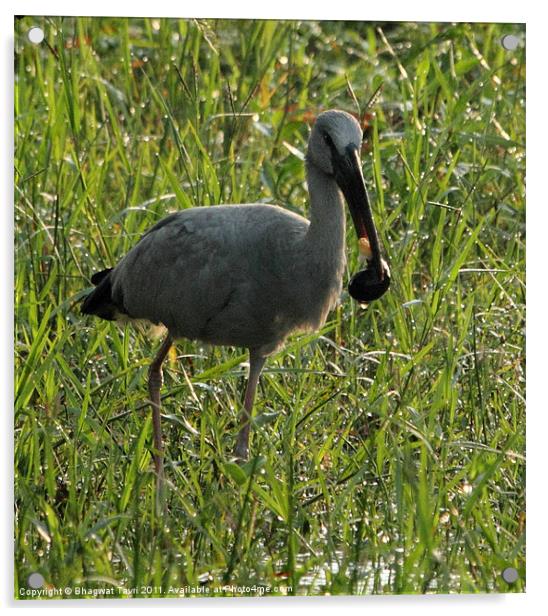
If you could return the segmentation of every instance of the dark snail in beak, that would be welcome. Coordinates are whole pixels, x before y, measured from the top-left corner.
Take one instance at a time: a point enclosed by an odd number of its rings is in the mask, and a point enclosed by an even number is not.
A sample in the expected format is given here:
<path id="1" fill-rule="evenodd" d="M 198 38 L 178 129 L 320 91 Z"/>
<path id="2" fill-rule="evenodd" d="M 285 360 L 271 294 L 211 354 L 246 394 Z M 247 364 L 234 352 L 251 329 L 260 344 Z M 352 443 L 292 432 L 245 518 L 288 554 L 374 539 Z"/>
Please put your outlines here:
<path id="1" fill-rule="evenodd" d="M 390 283 L 390 271 L 385 261 L 381 258 L 381 263 L 383 271 L 383 277 L 381 280 L 375 268 L 369 267 L 356 273 L 351 279 L 348 286 L 348 290 L 351 297 L 360 303 L 368 303 L 379 298 L 388 290 Z"/>
<path id="2" fill-rule="evenodd" d="M 377 264 L 377 267 L 372 266 L 373 256 L 369 240 L 362 237 L 359 241 L 359 251 L 367 260 L 367 267 L 354 275 L 351 279 L 348 286 L 349 294 L 357 301 L 361 303 L 368 303 L 379 298 L 388 290 L 390 283 L 390 270 L 386 261 L 379 256 Z"/>

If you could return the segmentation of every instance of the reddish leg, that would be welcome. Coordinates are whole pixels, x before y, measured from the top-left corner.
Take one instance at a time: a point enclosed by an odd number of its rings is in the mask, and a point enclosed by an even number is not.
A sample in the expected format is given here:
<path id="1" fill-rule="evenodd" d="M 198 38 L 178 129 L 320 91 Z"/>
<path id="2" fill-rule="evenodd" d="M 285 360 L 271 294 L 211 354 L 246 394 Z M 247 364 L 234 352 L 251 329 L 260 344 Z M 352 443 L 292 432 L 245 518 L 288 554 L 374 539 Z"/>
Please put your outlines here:
<path id="1" fill-rule="evenodd" d="M 154 449 L 153 453 L 158 487 L 162 484 L 164 475 L 163 454 L 163 444 L 161 424 L 161 416 L 160 389 L 163 383 L 162 364 L 173 342 L 172 337 L 168 334 L 149 368 L 149 379 L 148 383 L 150 400 L 152 409 L 153 423 L 153 437 Z"/>
<path id="2" fill-rule="evenodd" d="M 242 412 L 240 416 L 240 431 L 238 435 L 236 446 L 234 450 L 234 454 L 237 459 L 244 461 L 248 459 L 248 450 L 250 425 L 254 400 L 259 377 L 265 362 L 266 358 L 250 350 L 250 368 Z"/>

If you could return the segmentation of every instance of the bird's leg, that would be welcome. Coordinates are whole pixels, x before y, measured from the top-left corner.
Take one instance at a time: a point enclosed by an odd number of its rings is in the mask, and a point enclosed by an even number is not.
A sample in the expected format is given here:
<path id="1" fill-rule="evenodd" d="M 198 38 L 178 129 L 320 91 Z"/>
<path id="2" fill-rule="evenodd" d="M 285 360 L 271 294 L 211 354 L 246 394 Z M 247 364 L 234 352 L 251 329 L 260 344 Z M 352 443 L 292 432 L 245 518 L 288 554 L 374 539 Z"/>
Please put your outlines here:
<path id="1" fill-rule="evenodd" d="M 250 367 L 248 380 L 245 393 L 244 404 L 240 417 L 240 431 L 238 435 L 236 446 L 234 450 L 234 454 L 236 458 L 243 461 L 248 458 L 248 449 L 250 426 L 252 411 L 258 380 L 266 359 L 267 358 L 254 352 L 250 350 Z"/>
<path id="2" fill-rule="evenodd" d="M 163 478 L 163 443 L 161 425 L 160 389 L 163 383 L 162 364 L 173 342 L 172 337 L 168 334 L 149 368 L 149 379 L 148 383 L 150 400 L 152 409 L 153 423 L 153 437 L 154 449 L 153 454 L 157 479 L 157 485 L 161 485 Z"/>

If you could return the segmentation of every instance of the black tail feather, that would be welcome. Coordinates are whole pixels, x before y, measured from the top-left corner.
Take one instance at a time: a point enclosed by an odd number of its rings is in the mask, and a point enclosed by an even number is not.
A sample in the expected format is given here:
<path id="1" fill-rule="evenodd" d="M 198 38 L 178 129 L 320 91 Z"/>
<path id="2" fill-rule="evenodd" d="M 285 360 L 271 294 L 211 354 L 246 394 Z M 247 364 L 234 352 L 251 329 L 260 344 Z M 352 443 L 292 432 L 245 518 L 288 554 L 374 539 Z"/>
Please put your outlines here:
<path id="1" fill-rule="evenodd" d="M 90 280 L 97 286 L 92 292 L 84 298 L 81 308 L 81 313 L 86 314 L 94 315 L 107 320 L 115 320 L 120 311 L 113 301 L 112 294 L 112 287 L 110 279 L 111 268 L 95 273 Z"/>
<path id="2" fill-rule="evenodd" d="M 112 270 L 114 268 L 108 268 L 104 270 L 103 270 L 92 275 L 91 280 L 92 283 L 97 286 Z"/>

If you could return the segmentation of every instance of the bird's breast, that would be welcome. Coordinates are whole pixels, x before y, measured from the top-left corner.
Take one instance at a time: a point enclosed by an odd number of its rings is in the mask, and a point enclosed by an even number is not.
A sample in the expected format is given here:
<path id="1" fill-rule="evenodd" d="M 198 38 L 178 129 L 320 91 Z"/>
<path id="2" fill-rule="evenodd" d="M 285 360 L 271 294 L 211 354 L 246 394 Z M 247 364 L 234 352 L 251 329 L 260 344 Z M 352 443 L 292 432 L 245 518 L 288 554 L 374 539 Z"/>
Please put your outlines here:
<path id="1" fill-rule="evenodd" d="M 326 321 L 330 311 L 335 308 L 340 298 L 345 261 L 342 253 L 339 259 L 333 259 L 328 263 L 309 263 L 304 272 L 298 276 L 298 290 L 294 295 L 291 302 L 287 302 L 295 316 L 295 329 L 314 331 L 322 327 Z M 282 313 L 285 307 L 281 306 Z"/>

